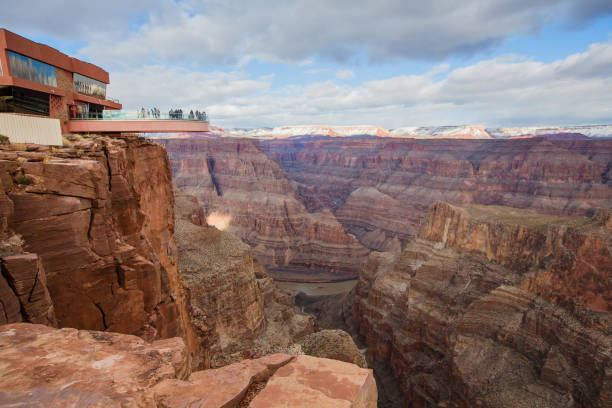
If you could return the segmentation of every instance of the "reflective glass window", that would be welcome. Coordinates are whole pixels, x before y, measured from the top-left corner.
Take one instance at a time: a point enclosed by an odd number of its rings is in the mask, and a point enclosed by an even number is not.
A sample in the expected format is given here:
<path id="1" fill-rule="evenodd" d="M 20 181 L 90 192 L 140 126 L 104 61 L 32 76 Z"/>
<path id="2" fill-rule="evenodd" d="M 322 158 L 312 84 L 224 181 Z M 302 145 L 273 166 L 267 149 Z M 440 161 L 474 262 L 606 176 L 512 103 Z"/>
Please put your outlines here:
<path id="1" fill-rule="evenodd" d="M 14 52 L 8 50 L 10 68 L 12 76 L 50 86 L 57 87 L 56 71 L 54 66 L 47 64 Z"/>
<path id="2" fill-rule="evenodd" d="M 106 84 L 104 83 L 77 73 L 73 73 L 74 88 L 75 92 L 104 99 L 106 98 Z"/>

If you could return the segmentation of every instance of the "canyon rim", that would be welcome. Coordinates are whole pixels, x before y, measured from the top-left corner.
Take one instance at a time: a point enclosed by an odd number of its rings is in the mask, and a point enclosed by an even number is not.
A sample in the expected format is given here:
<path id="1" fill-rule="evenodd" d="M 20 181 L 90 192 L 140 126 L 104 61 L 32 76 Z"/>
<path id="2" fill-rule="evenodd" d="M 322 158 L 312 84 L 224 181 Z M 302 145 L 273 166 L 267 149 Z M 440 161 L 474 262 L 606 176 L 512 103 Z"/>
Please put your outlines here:
<path id="1" fill-rule="evenodd" d="M 346 1 L 159 0 L 90 4 L 74 1 L 23 0 L 0 6 L 0 407 L 237 408 L 612 408 L 612 2 L 599 0 L 525 1 L 516 0 Z"/>

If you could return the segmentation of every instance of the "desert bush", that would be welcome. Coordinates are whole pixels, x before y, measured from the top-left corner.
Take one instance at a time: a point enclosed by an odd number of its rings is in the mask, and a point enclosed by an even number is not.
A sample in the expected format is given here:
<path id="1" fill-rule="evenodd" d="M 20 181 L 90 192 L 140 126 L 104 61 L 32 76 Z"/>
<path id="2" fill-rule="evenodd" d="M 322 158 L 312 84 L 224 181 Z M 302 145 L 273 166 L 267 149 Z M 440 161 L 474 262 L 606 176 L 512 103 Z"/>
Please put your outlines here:
<path id="1" fill-rule="evenodd" d="M 10 144 L 10 140 L 9 140 L 8 136 L 7 136 L 0 134 L 0 145 L 6 145 Z"/>
<path id="2" fill-rule="evenodd" d="M 22 175 L 16 179 L 17 184 L 24 185 L 29 185 L 33 184 L 33 180 L 31 178 L 24 175 Z"/>
<path id="3" fill-rule="evenodd" d="M 25 143 L 11 143 L 10 146 L 10 150 L 17 151 L 26 151 L 27 149 L 27 147 Z"/>

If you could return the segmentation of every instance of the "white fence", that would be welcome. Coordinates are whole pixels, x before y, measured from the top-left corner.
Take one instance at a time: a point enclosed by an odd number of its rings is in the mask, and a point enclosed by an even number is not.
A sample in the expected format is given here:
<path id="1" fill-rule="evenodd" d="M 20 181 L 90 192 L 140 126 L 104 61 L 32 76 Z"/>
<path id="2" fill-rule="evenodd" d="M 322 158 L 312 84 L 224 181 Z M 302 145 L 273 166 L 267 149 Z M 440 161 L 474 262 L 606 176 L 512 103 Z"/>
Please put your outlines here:
<path id="1" fill-rule="evenodd" d="M 8 137 L 11 143 L 30 143 L 46 145 L 62 146 L 62 137 L 60 123 L 59 119 L 14 114 L 4 113 L 0 113 L 0 134 Z"/>

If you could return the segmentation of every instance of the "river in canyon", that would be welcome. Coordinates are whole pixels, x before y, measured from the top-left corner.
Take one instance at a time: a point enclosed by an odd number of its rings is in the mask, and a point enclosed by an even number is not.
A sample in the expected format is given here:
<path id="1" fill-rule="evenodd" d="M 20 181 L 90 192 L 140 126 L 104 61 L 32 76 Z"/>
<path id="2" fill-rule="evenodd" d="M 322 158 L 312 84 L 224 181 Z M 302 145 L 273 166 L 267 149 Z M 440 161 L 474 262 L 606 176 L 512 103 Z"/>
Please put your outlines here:
<path id="1" fill-rule="evenodd" d="M 282 290 L 286 292 L 301 292 L 309 296 L 319 296 L 339 294 L 348 292 L 356 286 L 357 278 L 352 280 L 348 280 L 337 282 L 322 283 L 316 282 L 312 283 L 306 282 L 295 282 L 275 281 L 276 285 Z"/>

